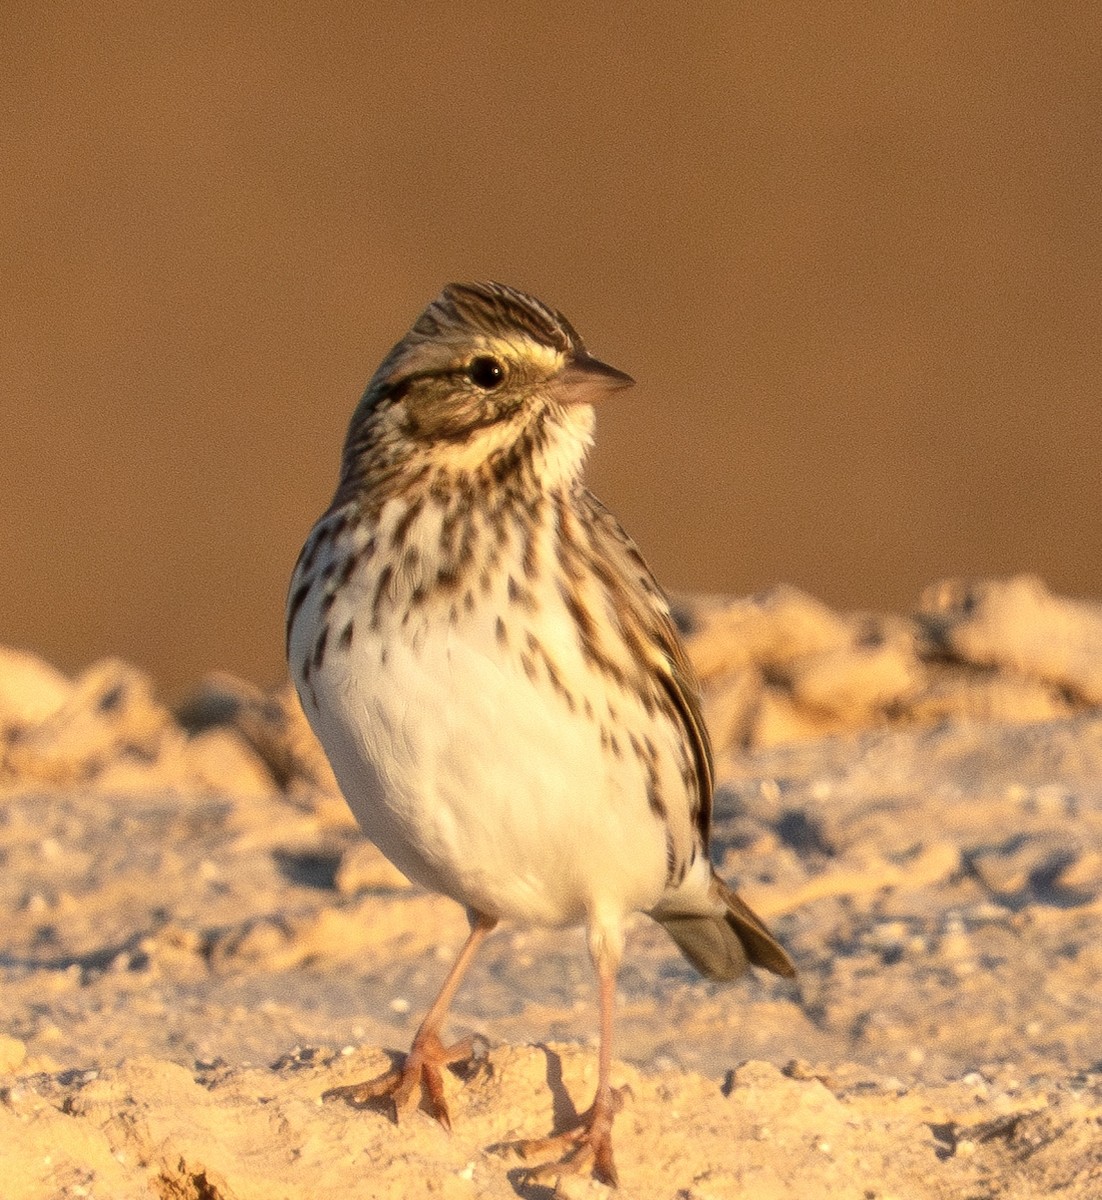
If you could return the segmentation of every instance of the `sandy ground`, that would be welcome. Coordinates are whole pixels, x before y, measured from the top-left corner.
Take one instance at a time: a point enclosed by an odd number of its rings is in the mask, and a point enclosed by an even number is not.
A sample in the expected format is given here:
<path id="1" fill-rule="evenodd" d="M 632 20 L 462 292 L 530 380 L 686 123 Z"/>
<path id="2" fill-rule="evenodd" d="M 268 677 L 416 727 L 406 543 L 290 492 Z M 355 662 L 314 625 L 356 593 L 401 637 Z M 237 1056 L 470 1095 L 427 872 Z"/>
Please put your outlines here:
<path id="1" fill-rule="evenodd" d="M 699 980 L 656 925 L 637 917 L 620 981 L 616 1081 L 631 1088 L 615 1128 L 622 1195 L 641 1198 L 828 1197 L 839 1199 L 1102 1197 L 1102 938 L 1102 608 L 1052 597 L 1035 579 L 937 585 L 906 618 L 835 614 L 790 589 L 745 601 L 687 601 L 682 617 L 707 688 L 721 781 L 716 803 L 715 858 L 787 945 L 801 971 L 798 986 L 762 976 L 723 986 Z M 5 932 L 0 948 L 0 1151 L 3 1197 L 177 1198 L 602 1196 L 605 1186 L 576 1177 L 534 1184 L 512 1142 L 558 1129 L 589 1102 L 595 1079 L 595 989 L 580 931 L 497 931 L 460 992 L 450 1028 L 484 1036 L 490 1051 L 467 1077 L 447 1077 L 455 1128 L 449 1136 L 419 1111 L 395 1125 L 385 1112 L 320 1100 L 327 1088 L 379 1074 L 409 1039 L 466 930 L 457 906 L 413 890 L 359 838 L 286 691 L 266 695 L 233 678 L 209 679 L 177 713 L 159 704 L 150 681 L 124 664 L 105 661 L 70 681 L 31 655 L 0 653 L 0 890 Z"/>

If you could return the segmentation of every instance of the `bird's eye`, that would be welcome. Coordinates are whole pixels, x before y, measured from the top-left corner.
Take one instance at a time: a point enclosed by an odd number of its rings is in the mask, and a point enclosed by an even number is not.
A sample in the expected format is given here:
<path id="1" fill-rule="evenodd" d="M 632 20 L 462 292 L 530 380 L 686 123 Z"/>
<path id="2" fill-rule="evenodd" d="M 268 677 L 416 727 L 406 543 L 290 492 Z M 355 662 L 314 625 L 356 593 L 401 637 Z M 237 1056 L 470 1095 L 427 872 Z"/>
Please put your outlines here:
<path id="1" fill-rule="evenodd" d="M 480 389 L 487 390 L 492 390 L 499 386 L 505 377 L 505 368 L 499 360 L 491 356 L 478 356 L 471 361 L 467 369 L 467 378 Z"/>

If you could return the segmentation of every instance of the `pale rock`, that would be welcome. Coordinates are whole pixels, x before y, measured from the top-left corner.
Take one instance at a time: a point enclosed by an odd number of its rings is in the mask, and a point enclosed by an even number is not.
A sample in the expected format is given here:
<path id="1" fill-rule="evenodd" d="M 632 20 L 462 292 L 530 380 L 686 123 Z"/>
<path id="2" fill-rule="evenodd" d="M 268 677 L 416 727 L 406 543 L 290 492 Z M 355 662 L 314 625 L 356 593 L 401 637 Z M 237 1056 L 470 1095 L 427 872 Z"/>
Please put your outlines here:
<path id="1" fill-rule="evenodd" d="M 410 882 L 370 841 L 359 840 L 345 851 L 335 874 L 335 886 L 342 895 L 351 895 L 361 891 L 381 889 L 405 889 L 412 886 Z"/>
<path id="2" fill-rule="evenodd" d="M 186 739 L 184 754 L 188 776 L 200 789 L 245 797 L 257 798 L 269 795 L 275 790 L 275 782 L 265 763 L 237 730 L 228 728 L 211 728 Z"/>
<path id="3" fill-rule="evenodd" d="M 65 703 L 71 694 L 73 685 L 65 676 L 38 656 L 28 651 L 7 647 L 0 647 L 0 731 L 36 725 L 54 715 Z"/>
<path id="4" fill-rule="evenodd" d="M 27 1056 L 27 1051 L 25 1043 L 18 1039 L 5 1034 L 0 1034 L 0 1074 L 16 1072 L 24 1063 Z"/>
<path id="5" fill-rule="evenodd" d="M 964 661 L 1007 669 L 1045 680 L 1070 689 L 1091 704 L 1102 704 L 1102 605 L 1052 595 L 1041 580 L 1029 574 L 1002 580 L 946 580 L 932 586 L 922 594 L 920 615 L 933 642 Z"/>
<path id="6" fill-rule="evenodd" d="M 107 764 L 121 755 L 143 766 L 156 760 L 164 734 L 174 728 L 170 713 L 155 699 L 149 675 L 117 660 L 108 659 L 95 664 L 80 676 L 65 702 L 49 718 L 15 736 L 8 749 L 7 766 L 18 778 L 55 783 L 68 783 L 92 778 Z"/>

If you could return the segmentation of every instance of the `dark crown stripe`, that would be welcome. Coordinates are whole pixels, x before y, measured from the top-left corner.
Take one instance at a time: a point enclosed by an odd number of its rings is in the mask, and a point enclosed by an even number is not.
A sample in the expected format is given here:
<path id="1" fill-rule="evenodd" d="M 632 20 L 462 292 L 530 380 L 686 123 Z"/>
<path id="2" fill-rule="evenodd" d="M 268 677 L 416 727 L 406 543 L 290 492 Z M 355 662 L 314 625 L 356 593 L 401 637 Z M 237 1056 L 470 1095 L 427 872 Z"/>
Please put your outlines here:
<path id="1" fill-rule="evenodd" d="M 414 331 L 425 338 L 436 338 L 447 329 L 506 337 L 521 331 L 538 343 L 564 353 L 582 348 L 580 340 L 563 316 L 526 294 L 493 282 L 449 284 L 415 324 Z"/>

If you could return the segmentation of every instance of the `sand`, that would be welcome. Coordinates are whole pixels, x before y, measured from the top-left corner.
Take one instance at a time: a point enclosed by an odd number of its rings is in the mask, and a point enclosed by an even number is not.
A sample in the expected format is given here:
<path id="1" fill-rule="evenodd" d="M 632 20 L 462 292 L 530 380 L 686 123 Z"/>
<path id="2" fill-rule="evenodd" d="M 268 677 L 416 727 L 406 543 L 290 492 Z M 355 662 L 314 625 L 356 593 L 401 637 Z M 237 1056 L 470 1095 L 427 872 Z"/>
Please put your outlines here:
<path id="1" fill-rule="evenodd" d="M 904 616 L 835 613 L 790 588 L 746 600 L 686 599 L 680 613 L 705 684 L 719 770 L 713 856 L 786 944 L 801 971 L 797 986 L 757 975 L 726 986 L 698 980 L 657 925 L 634 917 L 620 981 L 615 1082 L 629 1087 L 615 1130 L 621 1194 L 635 1198 L 873 1199 L 1102 1196 L 1102 938 L 1102 608 L 1053 596 L 1035 579 L 938 583 Z M 532 1184 L 513 1142 L 553 1131 L 589 1102 L 595 1079 L 596 991 L 580 931 L 499 930 L 491 938 L 457 997 L 451 1031 L 479 1034 L 490 1048 L 470 1073 L 447 1077 L 452 1134 L 415 1110 L 396 1125 L 386 1112 L 320 1099 L 328 1088 L 379 1074 L 408 1041 L 466 930 L 458 906 L 412 888 L 359 837 L 286 687 L 268 694 L 229 676 L 209 679 L 175 712 L 159 702 L 153 682 L 122 662 L 100 662 L 72 681 L 32 655 L 0 651 L 0 874 L 5 933 L 0 954 L 0 1194 L 7 1198 L 541 1197 L 610 1195 L 604 1185 L 578 1177 Z"/>

